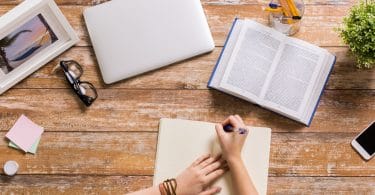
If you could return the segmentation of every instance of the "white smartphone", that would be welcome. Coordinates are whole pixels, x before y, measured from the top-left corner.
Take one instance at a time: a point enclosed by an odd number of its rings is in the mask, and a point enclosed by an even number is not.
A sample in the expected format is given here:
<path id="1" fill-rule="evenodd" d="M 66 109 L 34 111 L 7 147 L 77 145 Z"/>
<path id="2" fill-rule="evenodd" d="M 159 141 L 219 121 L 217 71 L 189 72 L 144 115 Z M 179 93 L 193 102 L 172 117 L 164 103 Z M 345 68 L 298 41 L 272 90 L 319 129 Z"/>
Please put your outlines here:
<path id="1" fill-rule="evenodd" d="M 351 143 L 352 147 L 366 160 L 370 160 L 375 154 L 375 121 L 374 121 L 357 136 Z"/>

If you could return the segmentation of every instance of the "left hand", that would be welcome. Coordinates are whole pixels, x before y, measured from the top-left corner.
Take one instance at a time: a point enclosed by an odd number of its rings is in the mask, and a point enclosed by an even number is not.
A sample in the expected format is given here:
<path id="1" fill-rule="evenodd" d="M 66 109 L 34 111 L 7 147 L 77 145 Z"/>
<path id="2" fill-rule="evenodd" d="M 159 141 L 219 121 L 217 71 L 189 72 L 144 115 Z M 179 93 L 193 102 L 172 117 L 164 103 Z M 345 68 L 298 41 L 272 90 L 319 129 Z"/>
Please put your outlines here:
<path id="1" fill-rule="evenodd" d="M 213 195 L 221 191 L 221 187 L 209 187 L 213 182 L 224 174 L 228 169 L 224 160 L 220 156 L 216 157 L 212 157 L 211 155 L 204 155 L 199 158 L 180 174 L 176 177 L 177 185 L 176 194 L 181 195 Z"/>

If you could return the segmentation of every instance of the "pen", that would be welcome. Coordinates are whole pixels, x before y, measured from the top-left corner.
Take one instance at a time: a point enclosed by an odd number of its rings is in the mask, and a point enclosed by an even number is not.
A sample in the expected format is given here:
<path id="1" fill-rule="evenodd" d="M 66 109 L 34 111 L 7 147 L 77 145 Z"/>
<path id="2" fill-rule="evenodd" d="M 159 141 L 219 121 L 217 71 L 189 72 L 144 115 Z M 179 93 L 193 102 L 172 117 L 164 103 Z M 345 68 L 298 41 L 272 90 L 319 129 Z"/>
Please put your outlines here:
<path id="1" fill-rule="evenodd" d="M 228 132 L 233 132 L 237 130 L 230 124 L 228 124 L 223 127 L 224 131 L 230 133 Z M 239 128 L 238 130 L 239 134 L 245 134 L 249 131 L 245 128 Z"/>
<path id="2" fill-rule="evenodd" d="M 229 125 L 226 125 L 223 127 L 224 131 L 229 132 L 233 132 L 233 126 L 231 124 L 227 124 Z"/>

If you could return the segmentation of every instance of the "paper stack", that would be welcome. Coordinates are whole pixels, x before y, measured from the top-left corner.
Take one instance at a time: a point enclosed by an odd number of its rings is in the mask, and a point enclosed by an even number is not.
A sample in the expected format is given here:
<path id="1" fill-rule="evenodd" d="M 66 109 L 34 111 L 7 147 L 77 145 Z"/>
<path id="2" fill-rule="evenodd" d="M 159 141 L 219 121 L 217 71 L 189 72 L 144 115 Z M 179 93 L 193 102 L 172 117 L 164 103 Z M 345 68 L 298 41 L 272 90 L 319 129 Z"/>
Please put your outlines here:
<path id="1" fill-rule="evenodd" d="M 14 126 L 10 129 L 6 136 L 10 141 L 9 146 L 10 147 L 22 150 L 27 153 L 30 153 L 35 154 L 41 137 L 41 135 L 44 131 L 44 128 L 36 124 L 26 117 L 27 116 L 22 115 L 17 121 Z"/>

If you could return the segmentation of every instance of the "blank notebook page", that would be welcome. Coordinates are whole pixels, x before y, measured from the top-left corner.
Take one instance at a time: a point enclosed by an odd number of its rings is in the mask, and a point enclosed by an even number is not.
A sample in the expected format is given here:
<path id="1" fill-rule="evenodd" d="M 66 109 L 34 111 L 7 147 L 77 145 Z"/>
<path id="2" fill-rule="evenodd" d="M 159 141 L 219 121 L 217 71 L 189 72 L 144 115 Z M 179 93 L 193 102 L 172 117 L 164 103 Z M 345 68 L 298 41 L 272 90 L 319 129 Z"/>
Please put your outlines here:
<path id="1" fill-rule="evenodd" d="M 160 123 L 156 159 L 154 179 L 154 186 L 169 178 L 174 178 L 186 168 L 195 160 L 202 155 L 207 153 L 216 154 L 220 153 L 220 147 L 218 143 L 215 128 L 215 124 L 211 123 L 176 119 L 161 119 Z M 253 127 L 249 127 L 250 133 L 244 146 L 242 155 L 249 173 L 255 186 L 260 194 L 266 194 L 267 190 L 267 185 L 269 161 L 270 144 L 271 138 L 271 129 L 267 128 Z M 214 185 L 222 187 L 221 195 L 233 195 L 231 184 L 230 171 L 225 176 L 218 180 Z"/>

